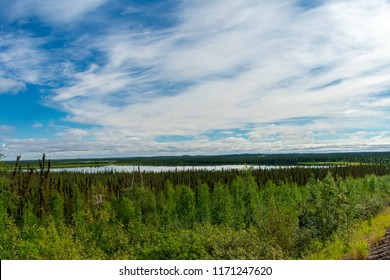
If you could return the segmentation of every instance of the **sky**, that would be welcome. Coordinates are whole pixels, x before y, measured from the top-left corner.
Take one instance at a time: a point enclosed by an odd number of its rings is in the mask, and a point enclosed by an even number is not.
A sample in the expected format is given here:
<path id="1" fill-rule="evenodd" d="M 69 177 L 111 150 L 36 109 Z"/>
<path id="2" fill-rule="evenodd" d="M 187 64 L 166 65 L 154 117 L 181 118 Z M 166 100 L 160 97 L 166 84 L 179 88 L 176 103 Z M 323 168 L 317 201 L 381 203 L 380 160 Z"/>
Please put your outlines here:
<path id="1" fill-rule="evenodd" d="M 212 0 L 168 0 L 164 1 L 150 0 L 0 0 L 0 153 L 10 160 L 20 154 L 25 159 L 37 159 L 44 153 L 50 158 L 120 157 L 169 155 L 209 155 L 213 154 L 390 151 L 390 0 Z"/>

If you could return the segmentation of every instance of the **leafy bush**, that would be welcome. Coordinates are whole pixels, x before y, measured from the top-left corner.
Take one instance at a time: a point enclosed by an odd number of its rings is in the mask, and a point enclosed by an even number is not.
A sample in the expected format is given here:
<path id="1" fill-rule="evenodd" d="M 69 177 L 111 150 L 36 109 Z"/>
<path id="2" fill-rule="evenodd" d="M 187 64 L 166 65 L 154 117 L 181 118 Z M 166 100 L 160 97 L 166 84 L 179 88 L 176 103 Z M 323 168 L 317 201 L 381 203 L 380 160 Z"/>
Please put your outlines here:
<path id="1" fill-rule="evenodd" d="M 186 180 L 192 184 L 184 185 L 180 180 L 179 172 L 176 173 L 176 183 L 166 179 L 164 184 L 159 183 L 161 178 L 173 177 L 168 173 L 161 173 L 151 188 L 151 178 L 142 173 L 142 184 L 134 185 L 134 178 L 127 174 L 112 174 L 50 173 L 43 168 L 42 172 L 5 172 L 0 174 L 0 255 L 2 259 L 291 259 L 315 257 L 337 258 L 346 253 L 348 236 L 355 225 L 364 219 L 369 219 L 390 204 L 390 176 L 367 175 L 361 178 L 346 177 L 345 169 L 329 169 L 327 174 L 303 180 L 307 184 L 297 185 L 298 178 L 308 175 L 300 169 L 268 173 L 262 171 L 261 175 L 279 175 L 277 182 L 260 178 L 254 170 L 247 170 L 239 174 L 234 171 L 224 171 L 224 177 L 219 177 L 212 172 L 195 171 L 186 173 Z M 363 254 L 367 245 L 355 243 L 356 255 Z M 199 179 L 195 185 L 192 181 L 191 173 Z"/>

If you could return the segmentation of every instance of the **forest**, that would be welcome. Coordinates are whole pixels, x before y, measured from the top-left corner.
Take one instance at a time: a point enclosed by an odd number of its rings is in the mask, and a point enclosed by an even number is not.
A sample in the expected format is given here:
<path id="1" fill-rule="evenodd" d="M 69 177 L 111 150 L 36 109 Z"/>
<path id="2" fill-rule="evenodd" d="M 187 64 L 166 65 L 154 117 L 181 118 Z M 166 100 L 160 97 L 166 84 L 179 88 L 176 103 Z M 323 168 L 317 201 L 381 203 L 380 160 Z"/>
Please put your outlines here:
<path id="1" fill-rule="evenodd" d="M 337 239 L 345 245 L 339 247 L 341 257 L 348 253 L 350 235 L 360 222 L 370 220 L 390 205 L 390 166 L 386 164 L 371 164 L 332 166 L 326 168 L 296 167 L 277 169 L 257 169 L 212 171 L 200 170 L 178 170 L 170 172 L 104 172 L 94 173 L 68 172 L 51 172 L 51 163 L 43 156 L 36 168 L 24 168 L 18 158 L 12 170 L 0 167 L 0 259 L 219 259 L 308 259 L 325 248 L 331 242 Z"/>
<path id="2" fill-rule="evenodd" d="M 51 160 L 52 168 L 62 168 L 71 167 L 92 166 L 121 165 L 132 165 L 137 166 L 141 165 L 160 166 L 188 166 L 211 165 L 232 165 L 246 164 L 254 166 L 263 165 L 281 165 L 285 166 L 300 165 L 342 165 L 365 164 L 390 164 L 390 152 L 346 152 L 344 153 L 297 153 L 275 154 L 242 154 L 220 155 L 193 155 L 171 156 L 132 157 L 112 158 L 95 158 L 73 159 L 59 159 Z M 4 166 L 13 169 L 14 165 L 14 159 L 4 158 Z M 23 164 L 38 167 L 36 160 L 24 160 Z"/>

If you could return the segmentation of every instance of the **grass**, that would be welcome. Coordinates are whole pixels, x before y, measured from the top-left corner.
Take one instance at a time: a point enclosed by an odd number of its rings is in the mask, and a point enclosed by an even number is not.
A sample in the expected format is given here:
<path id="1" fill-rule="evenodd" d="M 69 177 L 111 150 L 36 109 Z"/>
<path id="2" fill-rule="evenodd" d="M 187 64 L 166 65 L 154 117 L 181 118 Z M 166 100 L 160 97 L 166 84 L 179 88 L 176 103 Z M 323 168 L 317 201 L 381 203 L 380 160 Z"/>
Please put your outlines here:
<path id="1" fill-rule="evenodd" d="M 388 208 L 371 219 L 365 220 L 355 226 L 351 232 L 347 234 L 334 235 L 325 245 L 322 249 L 315 253 L 309 255 L 306 259 L 329 260 L 339 260 L 343 259 L 358 260 L 365 260 L 368 256 L 370 247 L 375 245 L 382 239 L 386 232 L 386 229 L 390 227 L 390 206 Z"/>
<path id="2" fill-rule="evenodd" d="M 349 259 L 364 259 L 368 257 L 369 251 L 370 246 L 376 245 L 382 238 L 386 234 L 386 229 L 390 227 L 390 208 L 388 208 L 384 211 L 373 218 L 369 220 L 363 221 L 357 228 L 352 237 L 350 244 L 350 252 L 345 256 Z"/>

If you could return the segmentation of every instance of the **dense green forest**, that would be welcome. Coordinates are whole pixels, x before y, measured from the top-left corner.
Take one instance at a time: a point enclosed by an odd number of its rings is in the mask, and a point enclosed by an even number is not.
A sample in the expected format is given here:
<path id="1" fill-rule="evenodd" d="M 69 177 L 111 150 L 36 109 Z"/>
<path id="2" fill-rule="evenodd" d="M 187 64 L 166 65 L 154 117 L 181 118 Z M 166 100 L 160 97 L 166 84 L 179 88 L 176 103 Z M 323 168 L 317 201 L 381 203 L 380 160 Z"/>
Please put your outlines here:
<path id="1" fill-rule="evenodd" d="M 190 156 L 190 155 L 176 156 L 131 157 L 115 158 L 67 159 L 60 159 L 52 160 L 52 167 L 56 168 L 82 166 L 103 166 L 115 164 L 116 165 L 132 165 L 137 166 L 141 165 L 162 166 L 181 166 L 218 165 L 245 164 L 257 166 L 258 165 L 314 165 L 321 164 L 325 165 L 334 164 L 342 165 L 362 163 L 367 164 L 386 164 L 390 163 L 390 152 L 351 152 L 349 153 L 300 153 L 278 154 L 243 154 L 221 155 L 200 155 Z M 24 165 L 36 166 L 36 160 L 24 160 Z M 10 161 L 5 161 L 5 165 L 12 168 L 14 164 L 13 159 Z"/>
<path id="2" fill-rule="evenodd" d="M 359 221 L 369 219 L 386 207 L 390 205 L 390 166 L 373 164 L 369 165 L 337 166 L 326 168 L 288 168 L 268 170 L 241 170 L 212 171 L 196 170 L 169 172 L 134 172 L 126 173 L 104 172 L 93 174 L 70 172 L 50 172 L 50 163 L 43 158 L 36 169 L 23 170 L 18 160 L 13 171 L 6 169 L 0 172 L 0 259 L 305 259 L 308 255 L 320 250 L 335 236 L 348 238 L 348 234 Z"/>

